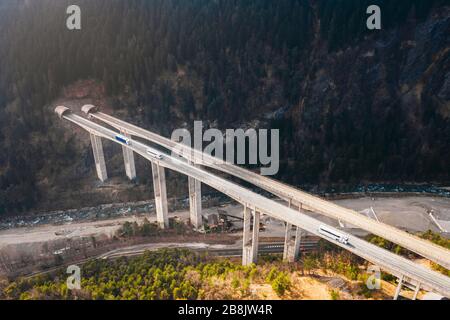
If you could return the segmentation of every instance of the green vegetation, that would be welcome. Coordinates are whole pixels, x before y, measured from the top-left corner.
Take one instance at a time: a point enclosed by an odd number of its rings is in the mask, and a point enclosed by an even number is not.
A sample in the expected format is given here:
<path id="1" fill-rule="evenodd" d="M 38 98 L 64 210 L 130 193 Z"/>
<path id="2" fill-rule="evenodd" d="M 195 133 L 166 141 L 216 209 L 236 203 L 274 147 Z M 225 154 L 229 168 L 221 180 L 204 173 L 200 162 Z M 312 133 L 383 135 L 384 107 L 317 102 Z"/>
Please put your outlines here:
<path id="1" fill-rule="evenodd" d="M 352 41 L 358 40 L 365 35 L 371 34 L 366 27 L 366 20 L 367 16 L 360 13 L 365 13 L 368 5 L 377 5 L 381 8 L 382 16 L 383 28 L 390 28 L 403 23 L 409 18 L 423 20 L 434 5 L 442 5 L 445 0 L 435 1 L 411 0 L 360 0 L 356 1 L 340 0 L 335 0 L 331 1 L 325 0 L 320 0 L 318 5 L 320 9 L 319 14 L 321 18 L 321 33 L 323 38 L 327 39 L 330 50 L 338 49 Z"/>
<path id="2" fill-rule="evenodd" d="M 366 237 L 366 240 L 378 246 L 397 254 L 404 255 L 412 255 L 413 253 L 403 248 L 398 245 L 384 239 L 384 238 L 374 235 L 370 235 Z M 426 232 L 419 234 L 419 237 L 430 241 L 445 248 L 450 249 L 450 240 L 441 236 L 441 235 L 430 230 L 426 231 Z"/>
<path id="3" fill-rule="evenodd" d="M 404 255 L 412 253 L 396 244 L 384 239 L 384 238 L 374 235 L 370 235 L 365 238 L 369 241 L 369 242 L 385 249 L 400 255 Z"/>
<path id="4" fill-rule="evenodd" d="M 334 300 L 340 300 L 340 295 L 339 290 L 331 290 L 330 295 L 331 299 Z"/>
<path id="5" fill-rule="evenodd" d="M 421 238 L 426 239 L 436 244 L 446 248 L 449 249 L 450 249 L 450 239 L 445 238 L 441 236 L 441 235 L 430 230 L 428 230 L 420 235 Z"/>
<path id="6" fill-rule="evenodd" d="M 72 207 L 80 203 L 79 184 L 93 173 L 92 154 L 78 144 L 52 113 L 50 104 L 69 86 L 80 80 L 90 80 L 99 89 L 90 96 L 94 99 L 108 98 L 105 105 L 124 114 L 131 120 L 168 136 L 172 130 L 197 119 L 204 119 L 221 127 L 262 118 L 269 114 L 277 114 L 267 125 L 280 129 L 281 152 L 291 165 L 283 165 L 277 178 L 290 183 L 346 183 L 363 179 L 370 181 L 399 179 L 448 181 L 450 118 L 445 115 L 442 95 L 446 69 L 439 67 L 446 62 L 433 61 L 429 85 L 423 88 L 419 106 L 402 105 L 404 88 L 421 82 L 422 70 L 426 70 L 441 48 L 445 48 L 445 37 L 434 31 L 435 45 L 417 44 L 423 51 L 411 52 L 403 50 L 403 39 L 413 39 L 416 24 L 428 16 L 431 9 L 444 4 L 446 0 L 335 0 L 308 1 L 304 0 L 249 1 L 235 0 L 137 0 L 131 1 L 77 0 L 82 12 L 82 30 L 74 32 L 65 29 L 66 9 L 71 1 L 40 0 L 36 1 L 3 1 L 0 5 L 0 152 L 0 214 L 25 211 L 40 205 L 48 208 L 63 192 L 71 194 Z M 365 25 L 368 4 L 380 4 L 383 20 L 383 31 L 369 33 Z M 363 59 L 364 48 L 376 48 L 378 59 Z M 417 69 L 411 70 L 409 56 L 428 57 L 417 62 Z M 405 110 L 421 110 L 415 118 Z M 65 92 L 69 100 L 79 95 Z M 340 48 L 349 53 L 335 54 Z M 366 35 L 370 44 L 361 43 Z M 416 148 L 423 144 L 430 148 Z M 375 88 L 384 88 L 382 93 Z"/>
<path id="7" fill-rule="evenodd" d="M 319 249 L 317 253 L 306 256 L 303 261 L 303 267 L 305 272 L 319 268 L 326 272 L 328 270 L 343 275 L 350 280 L 358 280 L 361 275 L 365 273 L 363 269 L 361 272 L 360 266 L 366 265 L 367 262 L 361 258 L 325 240 L 321 239 L 319 242 Z"/>
<path id="8" fill-rule="evenodd" d="M 450 270 L 436 263 L 432 262 L 431 261 L 431 265 L 433 269 L 449 277 L 450 277 Z"/>
<path id="9" fill-rule="evenodd" d="M 284 273 L 285 272 L 280 272 L 277 276 L 271 283 L 273 289 L 279 296 L 283 296 L 287 290 L 289 290 L 291 286 L 291 282 L 288 274 Z"/>
<path id="10" fill-rule="evenodd" d="M 428 230 L 420 235 L 421 238 L 426 239 L 436 244 L 444 247 L 448 249 L 450 249 L 450 239 L 445 238 L 441 236 L 441 235 L 430 230 Z M 431 264 L 433 269 L 445 275 L 450 277 L 450 270 L 433 262 Z"/>
<path id="11" fill-rule="evenodd" d="M 166 249 L 148 252 L 141 256 L 132 258 L 123 257 L 115 260 L 92 260 L 81 266 L 82 272 L 81 290 L 68 290 L 65 281 L 68 277 L 63 269 L 54 274 L 41 275 L 28 279 L 18 279 L 13 282 L 0 281 L 0 298 L 13 299 L 79 299 L 116 300 L 142 299 L 146 300 L 161 299 L 242 299 L 255 297 L 255 286 L 269 285 L 275 294 L 284 298 L 296 298 L 299 293 L 293 286 L 294 277 L 307 274 L 315 277 L 314 273 L 320 270 L 326 273 L 331 272 L 345 276 L 347 279 L 356 281 L 360 288 L 358 293 L 370 298 L 373 293 L 364 286 L 368 275 L 360 266 L 364 264 L 363 260 L 336 247 L 331 250 L 303 256 L 299 263 L 287 264 L 277 259 L 262 256 L 258 265 L 241 266 L 240 261 L 233 262 L 228 259 L 216 258 L 186 250 L 174 249 Z M 329 292 L 332 299 L 340 299 L 340 291 L 334 290 Z"/>
<path id="12" fill-rule="evenodd" d="M 321 269 L 325 271 L 329 270 L 339 274 L 343 275 L 350 280 L 359 280 L 361 274 L 365 274 L 363 269 L 361 273 L 360 265 L 365 264 L 365 262 L 360 258 L 348 252 L 343 251 L 339 253 L 327 253 L 319 257 L 315 257 L 316 263 Z"/>
<path id="13" fill-rule="evenodd" d="M 266 278 L 266 281 L 271 284 L 271 285 L 273 289 L 279 296 L 283 296 L 287 290 L 289 290 L 291 286 L 291 282 L 288 274 L 282 271 L 279 271 L 277 267 L 272 267 Z"/>
<path id="14" fill-rule="evenodd" d="M 366 239 L 372 243 L 383 248 L 400 255 L 417 256 L 416 254 L 378 236 L 373 235 L 369 235 Z M 445 248 L 450 249 L 450 240 L 443 237 L 441 235 L 430 230 L 426 231 L 426 232 L 419 234 L 419 237 L 430 241 Z M 431 265 L 433 269 L 446 275 L 450 277 L 450 270 L 447 269 L 431 261 Z M 393 280 L 392 276 L 384 273 L 383 278 L 384 280 L 392 282 Z"/>
<path id="15" fill-rule="evenodd" d="M 11 299 L 82 299 L 111 300 L 118 299 L 122 300 L 139 299 L 151 300 L 156 299 L 207 299 L 211 298 L 226 299 L 244 297 L 250 294 L 249 289 L 252 283 L 270 283 L 277 294 L 283 295 L 290 289 L 290 281 L 288 273 L 272 269 L 269 277 L 266 264 L 259 266 L 253 265 L 245 267 L 237 263 L 233 263 L 228 260 L 222 259 L 217 260 L 185 250 L 160 250 L 153 252 L 147 252 L 142 256 L 135 258 L 120 258 L 114 261 L 96 260 L 90 261 L 82 266 L 82 275 L 81 290 L 68 290 L 65 281 L 67 276 L 63 270 L 52 276 L 48 275 L 38 276 L 27 280 L 20 279 L 7 285 L 3 284 L 3 292 L 4 298 Z"/>

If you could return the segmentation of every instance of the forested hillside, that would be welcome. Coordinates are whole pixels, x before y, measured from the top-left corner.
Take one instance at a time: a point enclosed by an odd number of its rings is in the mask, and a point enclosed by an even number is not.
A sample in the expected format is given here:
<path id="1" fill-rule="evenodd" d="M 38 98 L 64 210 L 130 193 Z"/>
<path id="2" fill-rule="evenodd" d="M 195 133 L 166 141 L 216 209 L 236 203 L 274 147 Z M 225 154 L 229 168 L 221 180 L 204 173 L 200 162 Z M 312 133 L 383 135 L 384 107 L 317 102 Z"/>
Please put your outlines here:
<path id="1" fill-rule="evenodd" d="M 450 178 L 450 67 L 449 46 L 450 10 L 443 0 L 386 1 L 228 0 L 129 0 L 125 1 L 77 0 L 82 12 L 82 31 L 69 31 L 66 27 L 66 9 L 73 1 L 35 0 L 0 1 L 0 214 L 29 210 L 48 197 L 47 185 L 58 191 L 73 192 L 78 188 L 64 178 L 94 176 L 90 170 L 66 172 L 61 169 L 70 165 L 93 169 L 90 150 L 68 143 L 71 137 L 58 125 L 52 110 L 54 100 L 62 95 L 63 89 L 79 80 L 90 79 L 100 86 L 109 107 L 128 116 L 129 120 L 167 135 L 175 128 L 202 120 L 220 128 L 241 127 L 256 119 L 262 127 L 281 128 L 281 170 L 277 178 L 293 184 L 318 183 L 323 184 L 392 181 L 421 182 L 425 181 L 448 182 Z M 366 27 L 366 9 L 369 4 L 378 4 L 382 11 L 382 31 L 369 31 Z"/>
<path id="2" fill-rule="evenodd" d="M 285 265 L 275 256 L 262 256 L 260 263 L 243 266 L 226 258 L 216 258 L 180 249 L 164 249 L 153 252 L 146 251 L 142 256 L 133 258 L 122 257 L 116 260 L 92 260 L 83 265 L 83 275 L 80 290 L 67 290 L 65 270 L 60 270 L 53 274 L 45 274 L 26 279 L 20 279 L 9 284 L 0 280 L 0 298 L 6 299 L 37 300 L 165 300 L 173 299 L 188 300 L 204 300 L 227 299 L 231 300 L 262 299 L 308 299 L 308 295 L 318 287 L 314 280 L 300 281 L 320 269 L 344 276 L 347 280 L 360 281 L 355 284 L 344 284 L 345 299 L 360 299 L 364 293 L 367 298 L 374 295 L 362 286 L 368 276 L 360 272 L 359 267 L 361 260 L 347 252 L 338 252 L 311 255 L 303 258 L 301 263 Z M 328 294 L 328 286 L 324 294 L 316 293 L 315 299 L 337 299 L 332 294 L 340 290 L 331 290 Z"/>

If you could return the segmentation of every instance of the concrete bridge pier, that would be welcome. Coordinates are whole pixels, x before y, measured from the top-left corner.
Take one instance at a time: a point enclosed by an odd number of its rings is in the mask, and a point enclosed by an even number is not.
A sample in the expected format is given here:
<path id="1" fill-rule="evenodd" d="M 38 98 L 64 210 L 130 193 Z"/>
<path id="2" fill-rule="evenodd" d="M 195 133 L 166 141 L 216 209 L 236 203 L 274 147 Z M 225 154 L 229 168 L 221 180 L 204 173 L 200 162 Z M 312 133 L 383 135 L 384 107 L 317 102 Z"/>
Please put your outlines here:
<path id="1" fill-rule="evenodd" d="M 402 274 L 399 278 L 398 283 L 394 296 L 393 300 L 397 300 L 399 296 L 403 285 L 403 281 L 404 277 Z"/>
<path id="2" fill-rule="evenodd" d="M 283 260 L 287 260 L 289 252 L 291 240 L 292 234 L 291 236 L 292 230 L 292 225 L 289 223 L 285 223 L 285 237 L 283 253 Z"/>
<path id="3" fill-rule="evenodd" d="M 193 178 L 189 177 L 188 178 L 189 193 L 190 209 L 190 222 L 192 226 L 197 229 L 201 228 L 203 224 L 202 218 L 201 187 L 201 182 Z"/>
<path id="4" fill-rule="evenodd" d="M 91 144 L 92 146 L 95 163 L 96 171 L 99 179 L 103 182 L 107 180 L 108 179 L 105 161 L 104 155 L 101 138 L 100 137 L 93 134 L 90 134 Z"/>
<path id="5" fill-rule="evenodd" d="M 295 227 L 295 232 L 293 234 L 292 225 L 286 222 L 286 227 L 284 247 L 283 254 L 283 260 L 290 262 L 294 262 L 298 260 L 302 235 L 302 231 L 300 227 Z"/>
<path id="6" fill-rule="evenodd" d="M 298 226 L 296 227 L 294 243 L 293 257 L 293 261 L 297 261 L 299 257 L 300 253 L 300 246 L 302 238 L 303 232 L 303 230 L 299 227 Z"/>
<path id="7" fill-rule="evenodd" d="M 302 234 L 302 230 L 296 225 L 295 230 L 294 239 L 292 239 L 292 224 L 286 223 L 285 239 L 284 244 L 283 256 L 283 260 L 289 262 L 294 262 L 298 259 L 300 251 L 300 247 Z M 288 201 L 288 206 L 290 209 L 292 205 L 292 201 L 290 198 Z M 303 209 L 300 203 L 299 210 L 300 211 Z"/>
<path id="8" fill-rule="evenodd" d="M 126 147 L 127 146 L 122 146 L 122 148 L 124 160 L 125 169 L 127 177 L 131 180 L 135 180 L 136 178 L 136 173 L 134 155 L 133 151 Z M 127 134 L 123 132 L 120 133 L 129 139 L 131 137 Z"/>
<path id="9" fill-rule="evenodd" d="M 246 206 L 244 206 L 244 215 L 243 238 L 243 258 L 242 262 L 243 266 L 252 264 L 257 262 L 258 249 L 259 241 L 260 213 L 255 210 L 250 209 Z M 252 233 L 250 233 L 251 217 L 253 212 L 253 222 Z"/>
<path id="10" fill-rule="evenodd" d="M 251 217 L 251 213 L 247 207 L 248 206 L 244 206 L 243 219 L 243 246 L 242 263 L 244 266 L 250 264 L 249 259 L 251 252 L 251 240 L 250 231 Z"/>
<path id="11" fill-rule="evenodd" d="M 152 172 L 154 189 L 155 203 L 157 217 L 157 221 L 160 227 L 160 228 L 164 229 L 169 227 L 168 213 L 168 207 L 166 187 L 165 170 L 164 168 L 157 164 L 152 162 Z"/>
<path id="12" fill-rule="evenodd" d="M 416 300 L 417 298 L 417 296 L 419 292 L 421 284 L 419 283 L 417 283 L 414 293 L 412 300 Z"/>

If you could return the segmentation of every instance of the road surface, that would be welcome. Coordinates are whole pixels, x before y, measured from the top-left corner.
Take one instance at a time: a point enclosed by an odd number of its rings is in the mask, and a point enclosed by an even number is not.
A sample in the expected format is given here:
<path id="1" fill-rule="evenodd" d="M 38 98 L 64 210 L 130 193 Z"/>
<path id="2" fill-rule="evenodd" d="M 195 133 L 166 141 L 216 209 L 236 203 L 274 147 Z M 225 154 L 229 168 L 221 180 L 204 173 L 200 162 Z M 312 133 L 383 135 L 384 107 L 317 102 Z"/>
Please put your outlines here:
<path id="1" fill-rule="evenodd" d="M 318 230 L 324 223 L 301 212 L 285 206 L 245 188 L 189 164 L 177 158 L 165 154 L 160 160 L 147 154 L 148 146 L 140 142 L 133 140 L 128 147 L 136 153 L 161 166 L 189 176 L 200 181 L 225 194 L 240 203 L 250 208 L 272 217 L 289 223 L 327 240 L 379 266 L 386 271 L 396 276 L 404 276 L 406 281 L 413 283 L 419 283 L 423 289 L 437 292 L 450 298 L 450 278 L 444 275 L 417 264 L 407 259 L 348 234 L 348 244 L 344 244 L 320 234 Z M 115 137 L 118 133 L 72 113 L 66 113 L 62 117 L 82 127 L 91 133 L 117 143 Z"/>
<path id="2" fill-rule="evenodd" d="M 323 214 L 330 217 L 341 220 L 365 230 L 397 244 L 407 249 L 450 269 L 450 250 L 405 232 L 387 224 L 375 221 L 353 210 L 342 207 L 330 202 L 297 189 L 293 187 L 253 172 L 204 153 L 182 144 L 176 142 L 149 131 L 133 125 L 121 120 L 100 112 L 92 112 L 89 116 L 102 121 L 107 124 L 120 129 L 124 129 L 128 134 L 148 140 L 157 144 L 198 164 L 204 165 L 237 177 L 274 194 L 296 206 L 301 206 L 306 209 Z"/>

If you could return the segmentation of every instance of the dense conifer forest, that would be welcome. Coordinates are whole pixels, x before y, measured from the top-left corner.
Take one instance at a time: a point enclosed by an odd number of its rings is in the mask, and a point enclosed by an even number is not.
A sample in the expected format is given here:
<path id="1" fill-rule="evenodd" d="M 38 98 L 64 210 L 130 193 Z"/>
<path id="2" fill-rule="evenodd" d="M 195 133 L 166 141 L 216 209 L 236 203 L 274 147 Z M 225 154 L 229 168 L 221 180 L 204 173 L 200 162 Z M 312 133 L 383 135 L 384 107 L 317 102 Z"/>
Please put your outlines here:
<path id="1" fill-rule="evenodd" d="M 448 182 L 450 161 L 450 92 L 448 40 L 449 12 L 444 0 L 385 1 L 277 0 L 129 0 L 125 1 L 93 0 L 77 0 L 82 12 L 82 31 L 71 31 L 66 28 L 66 8 L 73 1 L 35 0 L 0 1 L 0 214 L 30 210 L 46 196 L 46 191 L 38 186 L 44 180 L 62 190 L 71 187 L 61 182 L 62 168 L 74 161 L 86 161 L 80 150 L 66 140 L 52 112 L 52 101 L 60 95 L 63 88 L 79 80 L 92 79 L 103 85 L 111 106 L 116 110 L 125 110 L 131 119 L 166 135 L 179 126 L 197 119 L 207 120 L 221 128 L 234 127 L 259 118 L 266 127 L 281 128 L 281 170 L 277 178 L 296 185 L 312 184 L 352 183 L 366 181 Z M 366 28 L 366 7 L 377 3 L 382 9 L 383 30 L 371 31 Z M 178 82 L 173 79 L 183 75 L 185 80 Z"/>

